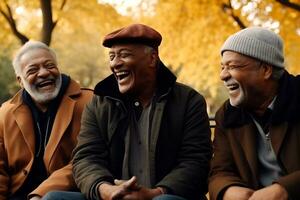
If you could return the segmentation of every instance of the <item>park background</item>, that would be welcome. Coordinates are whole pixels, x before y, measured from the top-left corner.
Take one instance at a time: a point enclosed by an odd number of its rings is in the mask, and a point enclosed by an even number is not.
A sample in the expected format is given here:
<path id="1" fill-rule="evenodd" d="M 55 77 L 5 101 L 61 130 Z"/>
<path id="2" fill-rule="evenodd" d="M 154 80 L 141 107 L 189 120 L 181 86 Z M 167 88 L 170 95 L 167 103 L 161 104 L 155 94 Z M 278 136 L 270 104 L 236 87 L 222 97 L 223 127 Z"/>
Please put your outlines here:
<path id="1" fill-rule="evenodd" d="M 56 51 L 61 72 L 68 74 L 84 87 L 94 88 L 95 84 L 111 73 L 108 66 L 108 50 L 101 45 L 103 37 L 110 32 L 132 23 L 142 23 L 152 26 L 162 34 L 163 38 L 159 51 L 161 60 L 175 73 L 179 81 L 191 86 L 205 96 L 208 106 L 208 111 L 211 116 L 227 97 L 227 93 L 222 83 L 219 79 L 220 67 L 220 56 L 219 49 L 227 37 L 240 29 L 251 26 L 260 26 L 268 28 L 281 35 L 285 44 L 285 62 L 287 70 L 293 74 L 300 74 L 300 0 L 181 0 L 51 0 L 0 0 L 0 104 L 7 100 L 19 89 L 11 63 L 14 54 L 18 48 L 28 40 L 40 40 L 49 45 Z"/>

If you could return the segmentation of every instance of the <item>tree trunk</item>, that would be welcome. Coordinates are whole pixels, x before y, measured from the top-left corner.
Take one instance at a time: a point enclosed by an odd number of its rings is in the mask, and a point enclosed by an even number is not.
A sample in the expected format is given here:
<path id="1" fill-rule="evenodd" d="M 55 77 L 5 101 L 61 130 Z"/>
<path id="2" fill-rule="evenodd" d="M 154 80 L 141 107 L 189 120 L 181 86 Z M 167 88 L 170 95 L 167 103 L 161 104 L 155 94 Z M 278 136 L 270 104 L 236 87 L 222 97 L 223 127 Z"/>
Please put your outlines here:
<path id="1" fill-rule="evenodd" d="M 41 41 L 48 45 L 50 45 L 52 34 L 54 28 L 56 24 L 56 23 L 53 22 L 52 15 L 52 11 L 51 0 L 40 0 L 41 7 L 43 19 L 43 24 L 41 32 Z"/>

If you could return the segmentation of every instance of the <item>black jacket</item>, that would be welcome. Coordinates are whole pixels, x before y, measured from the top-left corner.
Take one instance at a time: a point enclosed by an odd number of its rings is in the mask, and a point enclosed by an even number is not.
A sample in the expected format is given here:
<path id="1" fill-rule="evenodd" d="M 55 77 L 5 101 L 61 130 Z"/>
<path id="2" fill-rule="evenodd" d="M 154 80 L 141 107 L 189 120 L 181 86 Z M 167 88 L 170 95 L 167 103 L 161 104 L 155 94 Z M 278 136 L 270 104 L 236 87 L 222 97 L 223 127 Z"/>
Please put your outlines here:
<path id="1" fill-rule="evenodd" d="M 176 77 L 161 63 L 157 75 L 158 84 L 157 99 L 153 109 L 153 119 L 150 125 L 151 131 L 149 152 L 150 166 L 150 174 L 155 186 L 161 186 L 167 188 L 170 192 L 188 199 L 204 199 L 207 192 L 207 179 L 211 154 L 210 130 L 205 101 L 201 95 L 189 87 L 182 84 L 176 83 Z M 82 192 L 90 199 L 97 199 L 98 193 L 96 186 L 99 182 L 104 181 L 113 183 L 113 178 L 121 178 L 124 153 L 124 138 L 128 124 L 128 115 L 130 107 L 130 101 L 119 92 L 116 80 L 112 75 L 98 84 L 95 89 L 95 95 L 91 103 L 87 106 L 83 115 L 81 129 L 79 137 L 78 145 L 75 150 L 74 162 L 73 169 L 75 180 Z"/>

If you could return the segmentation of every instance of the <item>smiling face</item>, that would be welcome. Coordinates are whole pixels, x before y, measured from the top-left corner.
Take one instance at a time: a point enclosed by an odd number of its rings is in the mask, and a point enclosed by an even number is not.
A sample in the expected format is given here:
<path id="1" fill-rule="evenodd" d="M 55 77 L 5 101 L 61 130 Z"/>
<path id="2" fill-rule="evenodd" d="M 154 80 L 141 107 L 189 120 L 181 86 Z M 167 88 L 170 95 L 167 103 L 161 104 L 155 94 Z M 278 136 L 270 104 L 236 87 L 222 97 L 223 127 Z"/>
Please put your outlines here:
<path id="1" fill-rule="evenodd" d="M 225 51 L 223 54 L 221 63 L 222 67 L 220 75 L 221 80 L 223 81 L 225 86 L 228 90 L 229 94 L 230 103 L 232 106 L 241 107 L 251 108 L 258 107 L 265 100 L 266 92 L 265 86 L 270 76 L 269 68 L 263 67 L 261 62 L 249 57 L 240 54 L 235 52 L 229 51 Z"/>
<path id="2" fill-rule="evenodd" d="M 118 83 L 119 91 L 124 94 L 127 93 L 133 94 L 137 97 L 143 96 L 146 93 L 154 90 L 156 72 L 157 52 L 150 48 L 146 46 L 138 44 L 119 44 L 111 47 L 109 52 L 110 62 L 110 67 L 112 71 L 115 76 Z"/>
<path id="3" fill-rule="evenodd" d="M 45 49 L 38 48 L 36 49 L 32 49 L 23 54 L 20 58 L 20 74 L 16 76 L 20 84 L 30 95 L 34 101 L 38 104 L 43 104 L 47 103 L 58 95 L 61 85 L 61 75 L 57 67 L 57 63 L 55 58 L 50 52 Z"/>

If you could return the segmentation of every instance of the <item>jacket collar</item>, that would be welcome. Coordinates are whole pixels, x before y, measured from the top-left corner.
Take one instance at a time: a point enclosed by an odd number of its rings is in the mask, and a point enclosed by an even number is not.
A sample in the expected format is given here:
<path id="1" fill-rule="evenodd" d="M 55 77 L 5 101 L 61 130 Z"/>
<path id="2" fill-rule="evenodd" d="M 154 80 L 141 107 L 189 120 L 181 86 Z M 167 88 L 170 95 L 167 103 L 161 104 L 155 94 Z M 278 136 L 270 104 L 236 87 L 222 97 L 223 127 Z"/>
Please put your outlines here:
<path id="1" fill-rule="evenodd" d="M 59 142 L 66 130 L 72 120 L 73 112 L 75 106 L 75 102 L 74 97 L 80 96 L 81 92 L 80 85 L 71 79 L 68 87 L 63 97 L 58 109 L 50 136 L 48 145 L 46 146 L 45 155 L 45 160 L 48 164 Z M 25 140 L 31 151 L 32 155 L 34 155 L 35 146 L 34 141 L 34 134 L 30 134 L 34 129 L 32 116 L 29 108 L 23 101 L 22 97 L 22 93 L 23 89 L 22 88 L 8 103 L 13 106 L 13 113 L 17 124 L 20 129 Z"/>
<path id="2" fill-rule="evenodd" d="M 77 96 L 81 94 L 81 89 L 79 84 L 74 81 L 75 80 L 70 79 L 69 83 L 64 94 L 65 96 L 74 97 L 72 96 Z M 15 104 L 16 106 L 17 107 L 24 103 L 23 101 L 22 94 L 24 89 L 21 89 L 14 95 L 10 101 L 11 104 Z M 69 77 L 63 74 L 61 75 L 64 76 Z"/>
<path id="3" fill-rule="evenodd" d="M 112 74 L 97 84 L 94 90 L 94 94 L 101 96 L 108 96 L 114 98 L 119 99 L 124 101 L 125 100 L 129 98 L 125 95 L 120 93 L 118 86 L 118 84 L 113 74 Z M 170 88 L 174 85 L 176 80 L 176 77 L 160 60 L 157 73 L 157 89 L 156 93 L 157 97 L 161 97 L 163 95 L 168 93 Z"/>
<path id="4" fill-rule="evenodd" d="M 300 111 L 300 91 L 299 93 L 300 87 L 300 76 L 294 76 L 285 71 L 282 77 L 279 81 L 279 88 L 276 100 L 275 101 L 272 117 L 272 124 L 277 124 L 285 121 L 289 122 L 293 122 L 300 118 L 298 114 Z M 224 127 L 235 127 L 243 125 L 249 123 L 251 119 L 247 111 L 241 108 L 234 107 L 230 105 L 229 100 L 227 100 L 224 105 Z"/>

